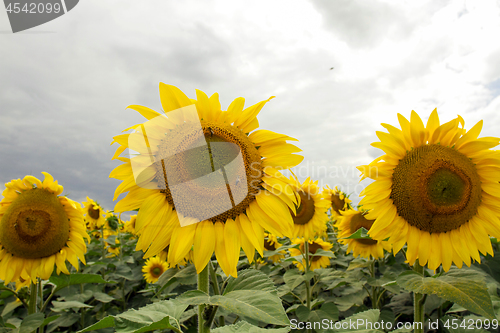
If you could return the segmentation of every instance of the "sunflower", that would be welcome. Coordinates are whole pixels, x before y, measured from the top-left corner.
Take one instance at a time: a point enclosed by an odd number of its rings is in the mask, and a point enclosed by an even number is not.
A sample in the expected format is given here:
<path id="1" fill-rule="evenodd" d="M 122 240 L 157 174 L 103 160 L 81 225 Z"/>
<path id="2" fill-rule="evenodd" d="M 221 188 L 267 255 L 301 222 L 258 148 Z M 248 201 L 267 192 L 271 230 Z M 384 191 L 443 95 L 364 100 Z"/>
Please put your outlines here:
<path id="1" fill-rule="evenodd" d="M 84 207 L 84 217 L 87 225 L 87 229 L 91 231 L 100 228 L 104 225 L 105 221 L 104 215 L 105 213 L 98 203 L 91 199 L 87 195 L 87 200 L 82 203 Z"/>
<path id="2" fill-rule="evenodd" d="M 26 176 L 22 179 L 13 180 L 5 185 L 6 189 L 2 192 L 3 198 L 0 204 L 0 278 L 6 283 L 18 280 L 22 277 L 33 281 L 38 277 L 46 280 L 51 276 L 55 264 L 57 268 L 57 274 L 61 273 L 70 274 L 65 264 L 67 259 L 78 271 L 79 265 L 77 257 L 85 264 L 86 245 L 83 238 L 90 238 L 87 234 L 81 208 L 79 204 L 64 196 L 59 196 L 64 188 L 48 173 L 42 172 L 46 178 L 42 181 L 32 176 Z"/>
<path id="3" fill-rule="evenodd" d="M 127 232 L 133 235 L 136 235 L 135 224 L 137 215 L 131 215 L 129 221 L 125 222 L 123 230 L 125 232 Z"/>
<path id="4" fill-rule="evenodd" d="M 283 245 L 278 241 L 277 237 L 267 232 L 265 232 L 264 246 L 264 250 L 269 251 L 275 251 Z M 279 251 L 278 254 L 273 255 L 267 258 L 270 260 L 274 263 L 278 262 L 285 257 L 286 252 L 284 251 Z M 250 263 L 252 262 L 251 260 Z"/>
<path id="5" fill-rule="evenodd" d="M 330 187 L 326 186 L 324 191 L 324 195 L 330 199 L 331 203 L 331 214 L 334 221 L 342 217 L 340 212 L 345 211 L 352 209 L 351 203 L 353 203 L 346 194 L 340 190 L 339 190 L 337 186 L 332 190 Z"/>
<path id="6" fill-rule="evenodd" d="M 478 138 L 483 122 L 479 122 L 468 131 L 463 130 L 464 120 L 460 116 L 440 126 L 437 110 L 433 110 L 425 127 L 417 113 L 412 111 L 410 121 L 398 114 L 399 121 L 402 130 L 387 124 L 382 124 L 390 133 L 376 132 L 381 142 L 376 142 L 371 145 L 381 149 L 386 153 L 369 164 L 358 167 L 362 174 L 362 179 L 368 177 L 376 180 L 364 189 L 360 195 L 365 197 L 360 201 L 364 208 L 371 210 L 365 218 L 375 220 L 369 234 L 373 239 L 389 239 L 395 254 L 407 243 L 407 260 L 411 266 L 419 258 L 419 264 L 434 270 L 441 265 L 445 271 L 450 269 L 452 262 L 461 269 L 463 263 L 470 267 L 471 259 L 481 262 L 479 252 L 485 254 L 493 254 L 489 235 L 500 238 L 500 185 L 497 180 L 500 169 L 500 157 L 498 151 L 489 150 L 499 144 L 500 139 L 493 137 Z"/>
<path id="7" fill-rule="evenodd" d="M 309 253 L 315 254 L 319 248 L 325 251 L 330 251 L 333 246 L 334 245 L 319 238 L 315 238 L 314 240 L 308 240 L 309 246 Z M 330 258 L 325 256 L 321 256 L 312 256 L 309 258 L 310 264 L 310 270 L 315 270 L 315 269 L 328 267 L 330 264 Z M 293 239 L 292 244 L 299 244 L 299 249 L 293 248 L 288 249 L 292 257 L 298 256 L 305 253 L 305 238 L 298 238 L 294 240 Z M 305 259 L 302 259 L 302 262 L 294 262 L 297 267 L 303 272 L 306 264 Z"/>
<path id="8" fill-rule="evenodd" d="M 342 218 L 339 219 L 336 225 L 338 230 L 338 238 L 339 243 L 348 245 L 347 254 L 353 252 L 354 257 L 360 256 L 366 258 L 370 258 L 370 256 L 376 259 L 384 257 L 384 249 L 388 251 L 390 250 L 390 246 L 387 242 L 370 239 L 342 239 L 350 236 L 362 227 L 369 231 L 373 224 L 374 220 L 367 220 L 363 212 L 354 210 L 348 210 L 344 212 L 341 211 Z"/>
<path id="9" fill-rule="evenodd" d="M 294 238 L 303 237 L 310 239 L 323 232 L 327 229 L 327 225 L 328 217 L 327 212 L 332 203 L 326 195 L 317 187 L 318 181 L 313 182 L 309 177 L 302 184 L 293 178 L 291 176 L 290 181 L 295 183 L 300 200 L 300 203 L 296 209 L 296 211 L 291 210 L 294 224 L 293 236 Z"/>
<path id="10" fill-rule="evenodd" d="M 176 87 L 160 83 L 160 99 L 166 116 L 142 106 L 129 106 L 149 119 L 145 123 L 132 126 L 135 132 L 114 137 L 114 142 L 121 144 L 114 156 L 125 163 L 112 170 L 110 177 L 122 180 L 115 192 L 115 200 L 123 192 L 129 193 L 115 205 L 115 212 L 130 211 L 139 208 L 136 223 L 136 230 L 140 235 L 135 249 L 144 251 L 146 258 L 159 254 L 166 246 L 170 246 L 168 262 L 172 265 L 182 261 L 194 244 L 194 263 L 199 273 L 205 268 L 214 251 L 219 263 L 226 275 L 238 276 L 236 268 L 241 247 L 250 258 L 256 249 L 262 255 L 265 229 L 278 236 L 292 235 L 293 221 L 287 207 L 294 209 L 297 202 L 296 192 L 283 190 L 290 186 L 290 181 L 278 170 L 293 167 L 302 161 L 303 157 L 293 154 L 301 150 L 285 141 L 295 139 L 266 130 L 256 130 L 259 124 L 256 117 L 262 108 L 270 99 L 244 109 L 244 98 L 238 98 L 231 103 L 226 111 L 222 111 L 217 92 L 210 97 L 197 89 L 197 100 L 190 99 Z M 118 156 L 127 148 L 138 153 L 130 159 Z"/>
<path id="11" fill-rule="evenodd" d="M 144 272 L 144 277 L 148 283 L 155 283 L 157 282 L 159 277 L 169 268 L 169 266 L 166 262 L 155 256 L 156 257 L 149 258 L 144 265 L 142 269 L 143 274 Z"/>

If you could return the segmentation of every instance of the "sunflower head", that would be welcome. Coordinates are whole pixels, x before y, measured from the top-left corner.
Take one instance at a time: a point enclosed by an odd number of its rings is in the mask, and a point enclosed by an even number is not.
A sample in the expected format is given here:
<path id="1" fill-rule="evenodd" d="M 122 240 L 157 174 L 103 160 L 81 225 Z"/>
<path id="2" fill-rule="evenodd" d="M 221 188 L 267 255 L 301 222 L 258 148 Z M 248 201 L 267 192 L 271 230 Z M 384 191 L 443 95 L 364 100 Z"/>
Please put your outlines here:
<path id="1" fill-rule="evenodd" d="M 318 181 L 313 182 L 309 177 L 302 184 L 294 178 L 290 176 L 290 181 L 295 183 L 295 184 L 299 198 L 294 210 L 290 210 L 291 212 L 294 224 L 294 237 L 304 237 L 308 239 L 313 238 L 318 235 L 325 232 L 327 228 L 328 217 L 327 212 L 331 204 L 329 198 L 318 186 Z"/>
<path id="2" fill-rule="evenodd" d="M 313 240 L 307 240 L 304 238 L 298 238 L 294 240 L 293 239 L 292 244 L 296 244 L 300 245 L 298 249 L 294 248 L 289 248 L 290 255 L 294 257 L 305 253 L 305 242 L 307 241 L 309 244 L 309 253 L 314 254 L 320 249 L 326 251 L 330 251 L 333 246 L 334 245 L 317 237 Z M 310 269 L 313 270 L 320 268 L 327 268 L 330 264 L 330 258 L 325 256 L 309 256 L 310 265 Z M 293 263 L 303 272 L 306 264 L 305 258 L 300 262 L 295 262 Z"/>
<path id="3" fill-rule="evenodd" d="M 331 213 L 334 220 L 335 220 L 341 217 L 341 212 L 345 211 L 352 209 L 351 202 L 353 201 L 348 198 L 350 197 L 340 190 L 339 190 L 337 186 L 333 189 L 327 186 L 326 186 L 324 190 L 324 195 L 330 199 L 331 203 Z"/>
<path id="4" fill-rule="evenodd" d="M 296 207 L 297 195 L 289 180 L 281 174 L 280 169 L 287 169 L 300 163 L 304 157 L 295 154 L 299 149 L 286 141 L 295 139 L 266 130 L 258 130 L 257 115 L 270 98 L 244 109 L 244 98 L 235 99 L 224 112 L 221 107 L 217 93 L 209 97 L 201 91 L 196 91 L 196 100 L 189 98 L 175 86 L 160 84 L 160 96 L 164 114 L 137 105 L 129 106 L 143 115 L 148 121 L 129 128 L 134 132 L 113 137 L 120 145 L 114 157 L 125 163 L 114 169 L 110 176 L 124 181 L 115 191 L 115 200 L 121 193 L 130 192 L 115 207 L 115 212 L 129 211 L 140 208 L 136 221 L 135 229 L 139 236 L 137 249 L 144 251 L 146 257 L 157 255 L 169 245 L 168 261 L 172 266 L 182 261 L 193 247 L 193 258 L 198 273 L 204 268 L 214 252 L 224 272 L 228 275 L 237 276 L 236 266 L 241 248 L 252 260 L 256 249 L 262 255 L 265 228 L 277 236 L 292 235 L 293 221 L 288 209 Z M 138 153 L 130 158 L 118 156 L 127 148 Z"/>
<path id="5" fill-rule="evenodd" d="M 102 227 L 105 222 L 105 217 L 104 219 L 105 212 L 100 206 L 97 202 L 91 199 L 87 195 L 87 201 L 82 202 L 84 209 L 83 207 L 85 222 L 86 220 L 87 229 L 92 230 L 98 229 Z"/>
<path id="6" fill-rule="evenodd" d="M 135 226 L 137 215 L 131 215 L 129 221 L 125 222 L 124 227 L 124 231 L 127 232 L 128 232 L 134 235 L 136 234 Z"/>
<path id="7" fill-rule="evenodd" d="M 344 239 L 350 236 L 361 228 L 364 228 L 369 231 L 375 221 L 366 219 L 366 215 L 365 212 L 353 210 L 348 210 L 344 212 L 341 212 L 342 216 L 337 223 L 339 243 L 348 245 L 347 253 L 353 252 L 354 257 L 360 256 L 366 258 L 374 257 L 375 259 L 384 258 L 384 249 L 388 251 L 390 250 L 390 245 L 385 241 L 379 241 L 371 239 Z"/>
<path id="8" fill-rule="evenodd" d="M 4 197 L 0 203 L 0 278 L 7 283 L 12 280 L 27 279 L 33 280 L 38 277 L 45 279 L 49 278 L 56 263 L 57 271 L 69 274 L 65 262 L 67 260 L 78 269 L 77 257 L 85 263 L 84 256 L 86 249 L 84 238 L 88 238 L 85 228 L 81 207 L 75 202 L 61 195 L 63 187 L 56 182 L 50 174 L 43 172 L 45 178 L 43 182 L 32 176 L 26 176 L 22 179 L 13 180 L 5 185 L 6 189 L 2 193 Z"/>
<path id="9" fill-rule="evenodd" d="M 161 275 L 169 268 L 169 265 L 158 257 L 152 257 L 147 260 L 142 269 L 142 270 L 144 277 L 148 283 L 156 283 Z"/>
<path id="10" fill-rule="evenodd" d="M 360 203 L 366 209 L 371 209 L 366 218 L 375 220 L 369 234 L 372 238 L 379 239 L 389 238 L 395 254 L 407 243 L 407 260 L 412 265 L 418 257 L 421 265 L 427 264 L 429 268 L 435 269 L 442 263 L 444 270 L 448 270 L 453 262 L 460 268 L 464 262 L 469 266 L 472 259 L 480 261 L 479 252 L 486 254 L 492 252 L 489 234 L 496 237 L 500 235 L 500 212 L 497 207 L 500 203 L 500 186 L 497 175 L 500 168 L 500 158 L 495 151 L 489 150 L 500 143 L 500 139 L 494 137 L 478 138 L 482 127 L 482 120 L 468 131 L 464 130 L 464 120 L 460 117 L 441 125 L 436 110 L 433 110 L 425 127 L 417 113 L 412 112 L 410 121 L 398 114 L 401 129 L 387 124 L 382 124 L 389 132 L 377 132 L 380 141 L 371 145 L 381 149 L 386 153 L 368 165 L 358 167 L 364 178 L 368 177 L 376 180 L 359 195 L 364 196 Z"/>
<path id="11" fill-rule="evenodd" d="M 277 237 L 267 232 L 265 232 L 264 246 L 264 250 L 269 251 L 275 251 L 283 245 L 278 241 Z M 270 260 L 274 263 L 278 262 L 285 257 L 286 252 L 284 251 L 279 251 L 279 254 L 275 254 L 267 258 Z"/>

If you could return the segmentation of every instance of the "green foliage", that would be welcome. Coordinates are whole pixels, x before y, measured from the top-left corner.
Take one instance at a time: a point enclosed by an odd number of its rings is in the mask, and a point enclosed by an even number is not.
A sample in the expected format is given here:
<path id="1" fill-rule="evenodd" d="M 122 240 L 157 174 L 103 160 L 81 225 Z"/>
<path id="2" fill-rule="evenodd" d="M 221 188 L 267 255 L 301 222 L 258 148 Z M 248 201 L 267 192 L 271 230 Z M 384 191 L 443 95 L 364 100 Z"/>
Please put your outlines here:
<path id="1" fill-rule="evenodd" d="M 218 266 L 214 256 L 210 262 L 216 266 L 210 278 L 211 284 L 208 294 L 197 290 L 197 273 L 192 263 L 170 268 L 153 284 L 146 283 L 143 277 L 142 268 L 144 264 L 143 253 L 135 250 L 137 239 L 129 233 L 119 232 L 103 240 L 95 231 L 86 256 L 87 265 L 81 265 L 78 271 L 72 268 L 69 275 L 55 273 L 41 285 L 43 301 L 38 304 L 38 312 L 29 316 L 26 305 L 30 297 L 29 287 L 16 291 L 13 284 L 6 285 L 0 284 L 0 333 L 27 332 L 85 332 L 98 331 L 104 333 L 119 332 L 124 333 L 156 331 L 193 333 L 197 331 L 198 304 L 205 304 L 203 315 L 211 324 L 211 331 L 217 333 L 281 333 L 290 332 L 294 323 L 310 323 L 312 332 L 406 333 L 409 329 L 395 330 L 397 323 L 413 323 L 413 292 L 426 293 L 425 310 L 426 319 L 439 323 L 443 333 L 459 333 L 471 331 L 460 327 L 444 328 L 445 321 L 478 320 L 484 322 L 500 315 L 500 281 L 499 274 L 500 243 L 493 244 L 496 257 L 482 257 L 482 263 L 460 269 L 452 268 L 448 273 L 425 271 L 425 276 L 414 273 L 407 264 L 403 251 L 396 255 L 388 254 L 381 260 L 356 258 L 346 253 L 347 247 L 339 244 L 333 227 L 329 224 L 326 240 L 333 244 L 332 251 L 317 250 L 310 258 L 327 257 L 331 266 L 304 273 L 295 266 L 295 262 L 302 260 L 302 254 L 292 258 L 286 251 L 286 258 L 276 263 L 270 262 L 270 257 L 299 246 L 286 239 L 278 239 L 283 246 L 273 251 L 265 251 L 263 257 L 251 264 L 242 252 L 238 267 L 238 278 L 227 277 Z M 380 329 L 361 325 L 351 326 L 352 322 L 391 323 L 392 331 L 386 326 Z M 369 238 L 361 228 L 351 239 Z M 120 250 L 118 255 L 109 253 L 106 247 L 112 245 Z M 494 332 L 492 327 L 474 330 L 481 333 Z M 108 221 L 120 229 L 119 220 L 112 217 Z M 325 329 L 324 323 L 336 325 Z"/>
<path id="2" fill-rule="evenodd" d="M 412 271 L 402 272 L 397 279 L 397 283 L 406 290 L 423 294 L 435 294 L 442 298 L 456 303 L 473 312 L 491 319 L 495 319 L 495 315 L 489 293 L 481 275 L 473 270 L 457 269 L 452 269 L 440 276 L 432 277 L 424 277 L 417 273 Z"/>

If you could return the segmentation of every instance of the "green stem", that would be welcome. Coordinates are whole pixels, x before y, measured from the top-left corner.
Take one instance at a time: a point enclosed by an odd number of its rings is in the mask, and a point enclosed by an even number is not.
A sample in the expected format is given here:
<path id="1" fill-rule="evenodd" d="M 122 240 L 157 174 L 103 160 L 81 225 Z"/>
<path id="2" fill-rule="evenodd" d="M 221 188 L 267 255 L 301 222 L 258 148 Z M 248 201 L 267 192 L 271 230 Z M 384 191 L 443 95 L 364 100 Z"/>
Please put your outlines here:
<path id="1" fill-rule="evenodd" d="M 372 307 L 373 309 L 377 309 L 379 308 L 378 301 L 378 288 L 374 286 L 371 287 L 372 291 L 370 296 L 372 301 Z M 375 279 L 375 259 L 372 259 L 369 268 L 371 277 L 374 279 Z"/>
<path id="2" fill-rule="evenodd" d="M 414 323 L 417 323 L 415 327 L 414 333 L 423 333 L 424 331 L 425 310 L 424 307 L 425 299 L 425 295 L 420 293 L 414 293 Z M 413 270 L 423 276 L 424 274 L 424 268 L 419 263 L 418 258 L 413 265 Z"/>
<path id="3" fill-rule="evenodd" d="M 42 281 L 39 277 L 38 279 L 39 293 L 39 306 L 40 312 L 43 305 L 43 288 Z M 39 327 L 38 332 L 40 333 L 44 333 L 44 327 Z"/>
<path id="4" fill-rule="evenodd" d="M 30 296 L 28 312 L 29 315 L 33 314 L 37 312 L 37 299 L 38 287 L 38 283 L 33 283 L 33 280 L 30 287 Z M 37 332 L 36 328 L 32 333 L 36 333 Z M 37 280 L 35 279 L 34 279 L 35 281 Z"/>
<path id="5" fill-rule="evenodd" d="M 32 314 L 37 312 L 37 291 L 38 293 L 37 287 L 37 283 L 33 283 L 32 281 L 30 288 L 30 296 L 28 310 L 28 314 Z"/>
<path id="6" fill-rule="evenodd" d="M 209 266 L 207 265 L 198 275 L 198 290 L 199 290 L 209 295 Z M 203 317 L 206 306 L 205 304 L 199 304 L 198 307 L 198 333 L 210 333 L 210 327 L 205 326 L 205 320 Z"/>
<path id="7" fill-rule="evenodd" d="M 308 274 L 310 268 L 309 247 L 309 242 L 307 239 L 304 244 L 305 260 L 306 265 L 304 270 L 306 275 Z M 306 290 L 306 305 L 309 310 L 311 310 L 311 295 L 310 280 L 307 279 L 305 282 Z M 310 328 L 309 330 L 308 328 L 307 332 L 311 332 Z"/>

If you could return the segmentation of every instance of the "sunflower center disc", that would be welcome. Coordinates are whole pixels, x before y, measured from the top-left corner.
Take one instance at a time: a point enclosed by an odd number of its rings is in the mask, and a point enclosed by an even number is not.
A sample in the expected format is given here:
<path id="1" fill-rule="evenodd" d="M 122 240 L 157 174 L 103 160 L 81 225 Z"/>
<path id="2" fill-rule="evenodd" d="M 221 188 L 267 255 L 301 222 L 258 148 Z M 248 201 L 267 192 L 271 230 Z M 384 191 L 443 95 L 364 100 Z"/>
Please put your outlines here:
<path id="1" fill-rule="evenodd" d="M 356 232 L 358 230 L 362 227 L 369 231 L 374 222 L 374 220 L 368 220 L 360 213 L 359 213 L 351 217 L 350 224 L 350 228 L 351 234 Z M 372 245 L 377 244 L 377 241 L 372 239 L 354 239 L 356 242 L 367 245 Z"/>
<path id="2" fill-rule="evenodd" d="M 332 205 L 332 209 L 338 214 L 340 214 L 339 211 L 344 210 L 345 203 L 345 199 L 340 199 L 340 195 L 338 194 L 333 194 L 331 197 Z"/>
<path id="3" fill-rule="evenodd" d="M 100 216 L 100 211 L 99 209 L 95 209 L 92 204 L 91 204 L 88 209 L 88 213 L 91 218 L 95 220 L 98 220 Z"/>
<path id="4" fill-rule="evenodd" d="M 272 243 L 267 239 L 264 239 L 264 246 L 265 250 L 271 251 L 275 251 L 276 250 L 276 246 L 274 244 L 270 244 Z"/>
<path id="5" fill-rule="evenodd" d="M 394 170 L 391 197 L 399 215 L 412 225 L 423 231 L 430 232 L 446 232 L 456 229 L 465 223 L 477 213 L 477 209 L 481 202 L 481 181 L 474 165 L 468 157 L 452 148 L 433 144 L 419 147 L 411 151 L 401 160 Z"/>
<path id="6" fill-rule="evenodd" d="M 151 271 L 152 275 L 156 278 L 158 278 L 162 273 L 162 269 L 159 267 L 154 267 Z"/>
<path id="7" fill-rule="evenodd" d="M 201 220 L 220 221 L 224 222 L 230 218 L 234 218 L 243 213 L 259 192 L 263 174 L 261 157 L 253 143 L 242 131 L 235 127 L 218 123 L 201 121 L 203 133 L 192 127 L 183 128 L 179 126 L 178 133 L 169 133 L 169 140 L 163 141 L 159 148 L 159 155 L 162 159 L 160 163 L 156 163 L 156 180 L 163 186 L 161 192 L 165 194 L 167 200 L 181 215 Z M 173 156 L 169 152 L 173 145 L 178 153 Z M 166 169 L 177 170 L 173 176 L 165 172 Z M 165 165 L 164 157 L 168 158 L 169 167 Z M 178 191 L 179 185 L 182 185 L 182 191 Z"/>
<path id="8" fill-rule="evenodd" d="M 292 212 L 294 224 L 304 225 L 311 221 L 311 220 L 314 215 L 315 211 L 314 200 L 309 193 L 305 192 L 301 190 L 298 192 L 300 196 L 301 202 L 294 217 Z"/>
<path id="9" fill-rule="evenodd" d="M 309 244 L 309 253 L 315 254 L 316 253 L 318 249 L 322 249 L 322 247 L 321 245 L 314 242 L 311 244 Z M 322 257 L 318 256 L 314 256 L 309 259 L 314 262 L 315 261 L 319 260 Z"/>
<path id="10" fill-rule="evenodd" d="M 3 216 L 0 222 L 0 242 L 8 251 L 16 256 L 30 259 L 47 257 L 56 253 L 64 247 L 69 237 L 69 221 L 63 206 L 59 201 L 57 196 L 43 189 L 32 189 L 21 193 L 10 205 Z"/>

